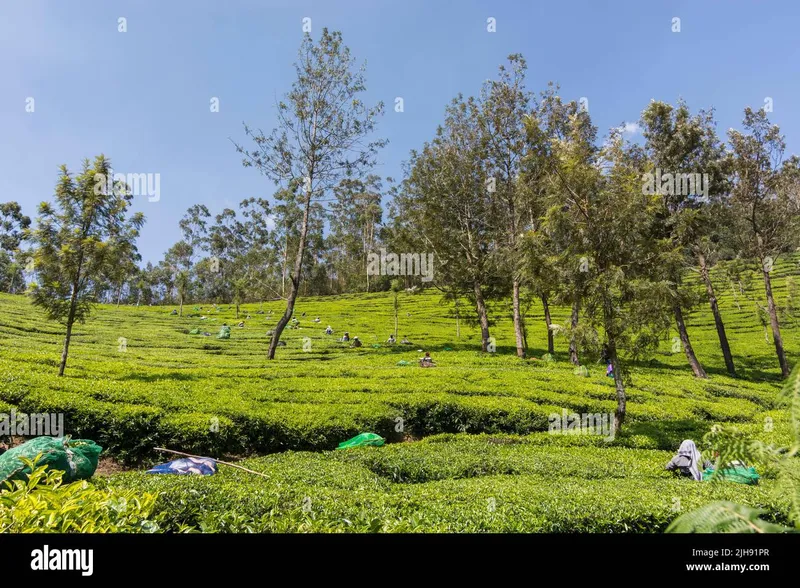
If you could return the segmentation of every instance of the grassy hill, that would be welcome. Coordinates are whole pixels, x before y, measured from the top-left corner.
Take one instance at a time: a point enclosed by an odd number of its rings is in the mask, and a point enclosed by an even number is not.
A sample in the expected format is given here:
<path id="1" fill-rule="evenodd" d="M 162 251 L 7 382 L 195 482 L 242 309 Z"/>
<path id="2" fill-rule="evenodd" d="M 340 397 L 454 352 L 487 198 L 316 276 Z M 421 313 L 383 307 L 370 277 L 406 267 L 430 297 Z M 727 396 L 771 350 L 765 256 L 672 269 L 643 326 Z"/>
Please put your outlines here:
<path id="1" fill-rule="evenodd" d="M 301 328 L 286 331 L 276 362 L 266 361 L 267 335 L 281 311 L 281 302 L 243 305 L 239 329 L 233 307 L 186 306 L 183 318 L 169 314 L 173 307 L 99 307 L 87 323 L 76 328 L 65 378 L 55 376 L 64 333 L 21 296 L 0 295 L 0 411 L 64 412 L 68 434 L 95 440 L 120 461 L 155 463 L 155 445 L 214 456 L 252 456 L 245 465 L 268 474 L 269 480 L 230 470 L 205 479 L 165 478 L 129 473 L 114 476 L 106 483 L 162 492 L 159 507 L 165 528 L 193 527 L 214 530 L 368 530 L 641 531 L 662 529 L 677 512 L 713 499 L 727 498 L 766 508 L 777 521 L 782 517 L 781 497 L 772 495 L 769 474 L 758 488 L 677 480 L 661 469 L 684 437 L 698 440 L 714 423 L 730 423 L 772 444 L 789 443 L 787 411 L 778 405 L 779 373 L 773 347 L 757 317 L 755 303 L 730 291 L 720 292 L 722 310 L 739 373 L 737 379 L 726 376 L 710 313 L 704 306 L 689 316 L 688 326 L 696 352 L 711 376 L 706 380 L 694 379 L 682 352 L 674 353 L 668 337 L 654 356 L 631 366 L 626 432 L 609 443 L 598 437 L 547 434 L 549 415 L 556 412 L 611 413 L 615 407 L 613 384 L 600 364 L 589 365 L 589 378 L 575 375 L 566 355 L 567 341 L 557 338 L 556 362 L 515 358 L 509 308 L 499 302 L 492 307 L 497 354 L 481 354 L 477 328 L 462 324 L 458 339 L 454 321 L 436 293 L 401 294 L 400 336 L 407 335 L 414 346 L 383 345 L 394 326 L 389 293 L 300 299 L 296 311 Z M 393 442 L 423 440 L 345 452 L 321 452 L 362 431 L 375 431 Z M 797 270 L 796 259 L 775 266 L 775 297 L 784 306 Z M 532 355 L 542 358 L 547 335 L 540 307 L 527 316 Z M 787 316 L 783 335 L 792 364 L 800 354 L 800 325 Z M 420 350 L 430 351 L 439 366 L 432 370 L 417 367 Z M 344 330 L 364 341 L 360 350 L 336 341 Z M 230 340 L 215 338 L 223 322 L 233 326 Z M 566 309 L 555 309 L 554 322 L 566 320 Z M 337 331 L 333 337 L 323 334 L 328 323 Z M 212 336 L 188 333 L 196 327 Z"/>

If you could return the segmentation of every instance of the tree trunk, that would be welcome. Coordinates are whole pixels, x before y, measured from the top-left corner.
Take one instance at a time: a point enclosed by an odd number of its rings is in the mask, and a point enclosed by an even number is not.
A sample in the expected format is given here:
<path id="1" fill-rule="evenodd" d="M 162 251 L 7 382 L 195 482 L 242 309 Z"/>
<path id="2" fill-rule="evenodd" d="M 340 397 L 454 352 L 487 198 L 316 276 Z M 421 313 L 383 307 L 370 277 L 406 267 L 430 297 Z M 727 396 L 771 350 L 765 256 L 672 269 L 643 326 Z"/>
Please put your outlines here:
<path id="1" fill-rule="evenodd" d="M 458 299 L 457 298 L 455 302 L 456 326 L 457 338 L 461 339 L 460 338 L 460 311 Z"/>
<path id="2" fill-rule="evenodd" d="M 699 378 L 707 378 L 707 374 L 697 359 L 691 344 L 684 320 L 680 303 L 676 300 L 673 305 L 673 309 L 677 327 L 682 344 L 688 361 L 695 376 Z"/>
<path id="3" fill-rule="evenodd" d="M 118 309 L 119 308 L 121 301 L 121 300 L 123 285 L 120 285 L 118 289 L 117 296 L 117 301 L 116 305 Z"/>
<path id="4" fill-rule="evenodd" d="M 784 350 L 777 312 L 771 285 L 771 279 L 769 273 L 765 267 L 762 259 L 762 271 L 764 278 L 765 288 L 768 304 L 768 308 L 773 337 L 773 340 L 781 369 L 782 377 L 785 378 L 789 376 L 790 372 Z"/>
<path id="5" fill-rule="evenodd" d="M 548 353 L 551 355 L 554 355 L 554 339 L 553 332 L 550 325 L 552 325 L 550 312 L 548 299 L 546 295 L 542 295 L 541 300 L 543 304 L 544 313 L 547 330 Z"/>
<path id="6" fill-rule="evenodd" d="M 311 203 L 311 191 L 307 191 L 307 198 L 306 205 L 304 210 L 303 219 L 296 257 L 294 264 L 294 275 L 290 275 L 290 290 L 287 299 L 287 306 L 285 311 L 278 321 L 271 339 L 268 352 L 268 359 L 273 360 L 275 356 L 275 352 L 282 333 L 291 318 L 294 311 L 294 306 L 298 295 L 307 236 Z M 287 238 L 287 255 L 288 253 L 288 236 Z"/>
<path id="7" fill-rule="evenodd" d="M 236 304 L 236 319 L 240 318 L 239 317 L 240 311 L 240 306 L 238 302 Z"/>
<path id="8" fill-rule="evenodd" d="M 614 435 L 619 434 L 625 419 L 626 413 L 626 394 L 623 379 L 621 365 L 618 358 L 616 344 L 616 336 L 614 328 L 614 319 L 611 301 L 605 299 L 603 307 L 604 325 L 606 333 L 609 358 L 612 367 L 614 378 L 615 388 L 617 399 L 617 407 L 614 418 Z"/>
<path id="9" fill-rule="evenodd" d="M 719 341 L 728 373 L 734 377 L 736 374 L 732 354 L 726 334 L 724 323 L 722 319 L 714 289 L 713 284 L 710 278 L 709 272 L 705 257 L 702 253 L 698 253 L 698 257 L 701 277 L 705 285 L 709 302 L 714 318 Z"/>
<path id="10" fill-rule="evenodd" d="M 180 303 L 179 316 L 182 317 L 183 303 L 183 297 L 181 294 L 180 299 Z"/>
<path id="11" fill-rule="evenodd" d="M 614 435 L 619 434 L 626 415 L 626 395 L 621 367 L 617 354 L 615 337 L 609 335 L 608 340 L 609 355 L 613 371 L 616 395 L 617 397 L 617 407 L 614 418 Z"/>
<path id="12" fill-rule="evenodd" d="M 399 310 L 398 301 L 397 296 L 398 298 L 398 293 L 394 292 L 394 337 L 396 341 L 398 334 L 398 314 Z"/>
<path id="13" fill-rule="evenodd" d="M 570 360 L 573 365 L 579 366 L 580 362 L 577 349 L 577 343 L 575 337 L 575 333 L 579 320 L 580 300 L 577 296 L 573 302 L 572 308 L 570 328 L 570 335 L 569 350 Z"/>
<path id="14" fill-rule="evenodd" d="M 513 318 L 516 346 L 516 350 L 518 358 L 525 358 L 526 352 L 525 343 L 523 335 L 522 318 L 520 310 L 520 282 L 518 278 L 514 278 L 513 283 Z"/>
<path id="15" fill-rule="evenodd" d="M 476 302 L 476 311 L 478 315 L 481 329 L 482 349 L 484 352 L 488 351 L 489 339 L 490 338 L 487 312 L 484 299 L 482 293 L 480 284 L 477 281 L 473 283 Z"/>
<path id="16" fill-rule="evenodd" d="M 68 351 L 71 339 L 71 335 L 76 313 L 77 303 L 77 298 L 78 290 L 77 285 L 78 279 L 73 285 L 71 297 L 69 312 L 67 317 L 66 332 L 58 376 L 60 377 L 64 375 L 68 356 Z"/>
<path id="17" fill-rule="evenodd" d="M 281 294 L 284 298 L 286 295 L 286 276 L 288 261 L 289 234 L 289 233 L 288 222 L 285 228 L 286 232 L 285 248 L 284 251 L 282 271 L 282 290 Z"/>

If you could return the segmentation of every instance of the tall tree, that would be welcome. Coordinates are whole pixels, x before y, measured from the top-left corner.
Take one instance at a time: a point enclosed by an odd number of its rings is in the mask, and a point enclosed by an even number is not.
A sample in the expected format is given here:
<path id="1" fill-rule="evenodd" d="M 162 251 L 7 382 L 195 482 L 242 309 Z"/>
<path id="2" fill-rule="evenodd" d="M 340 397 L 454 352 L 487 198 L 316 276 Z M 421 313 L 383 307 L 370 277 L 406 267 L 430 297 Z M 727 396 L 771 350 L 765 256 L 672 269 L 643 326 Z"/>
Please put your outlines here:
<path id="1" fill-rule="evenodd" d="M 23 283 L 22 269 L 26 256 L 19 248 L 22 241 L 26 239 L 27 231 L 31 223 L 31 219 L 22 213 L 21 205 L 14 201 L 4 203 L 0 203 L 0 290 L 13 293 L 17 285 Z"/>
<path id="2" fill-rule="evenodd" d="M 320 199 L 345 177 L 359 177 L 373 167 L 378 149 L 386 143 L 382 140 L 368 141 L 375 130 L 376 117 L 383 113 L 383 103 L 369 109 L 358 97 L 365 91 L 363 67 L 356 70 L 348 48 L 343 44 L 341 34 L 323 29 L 319 42 L 315 44 L 310 35 L 305 35 L 295 67 L 297 77 L 291 90 L 277 106 L 278 126 L 268 135 L 245 126 L 245 133 L 257 144 L 251 151 L 237 145 L 237 151 L 243 155 L 243 165 L 255 167 L 278 185 L 301 184 L 303 193 L 299 201 L 303 212 L 297 248 L 291 273 L 286 309 L 276 325 L 269 345 L 268 358 L 273 359 L 282 333 L 292 316 L 299 290 L 309 232 L 312 204 L 315 199 Z"/>
<path id="3" fill-rule="evenodd" d="M 173 278 L 177 291 L 179 302 L 179 316 L 182 316 L 183 307 L 184 303 L 188 296 L 191 285 L 191 275 L 193 250 L 190 244 L 182 239 L 172 246 L 165 255 L 165 261 L 173 273 Z"/>
<path id="4" fill-rule="evenodd" d="M 710 197 L 725 191 L 727 184 L 722 165 L 724 150 L 716 134 L 712 111 L 701 111 L 693 117 L 683 100 L 675 107 L 664 102 L 652 101 L 641 115 L 646 151 L 650 165 L 644 188 L 661 197 L 662 211 L 654 217 L 654 238 L 660 239 L 663 246 L 662 263 L 656 265 L 671 285 L 673 312 L 682 347 L 695 376 L 705 378 L 706 373 L 696 356 L 685 323 L 684 312 L 690 305 L 691 296 L 681 288 L 682 278 L 688 268 L 698 263 L 715 319 L 715 324 L 728 371 L 735 374 L 724 325 L 710 279 L 707 275 L 707 262 L 703 254 L 701 244 L 702 238 L 711 232 L 710 227 L 714 224 L 708 216 Z M 656 185 L 660 178 L 668 179 Z"/>
<path id="5" fill-rule="evenodd" d="M 444 125 L 437 129 L 436 137 L 419 152 L 412 152 L 408 176 L 398 197 L 394 220 L 407 239 L 416 239 L 421 250 L 432 251 L 437 261 L 433 283 L 449 291 L 470 293 L 480 327 L 482 351 L 488 351 L 490 343 L 490 326 L 486 299 L 497 281 L 491 254 L 494 248 L 494 236 L 490 215 L 492 208 L 492 194 L 488 187 L 481 131 L 477 123 L 479 105 L 475 99 L 457 96 L 446 109 Z"/>
<path id="6" fill-rule="evenodd" d="M 731 198 L 735 228 L 731 233 L 742 253 L 758 260 L 763 279 L 774 346 L 783 378 L 789 377 L 790 369 L 785 353 L 778 312 L 772 286 L 771 271 L 779 256 L 790 251 L 796 246 L 800 224 L 790 179 L 797 176 L 798 158 L 789 158 L 781 168 L 785 146 L 785 142 L 778 126 L 770 123 L 764 109 L 756 111 L 746 107 L 743 124 L 744 132 L 731 129 L 729 133 L 731 152 L 730 163 L 733 175 L 733 186 Z"/>
<path id="7" fill-rule="evenodd" d="M 69 347 L 74 323 L 84 321 L 91 311 L 96 286 L 107 286 L 110 271 L 119 258 L 119 249 L 127 238 L 126 247 L 132 246 L 144 221 L 143 214 L 126 215 L 132 198 L 127 187 L 115 182 L 109 190 L 108 178 L 111 168 L 110 161 L 100 154 L 92 163 L 85 159 L 80 174 L 73 177 L 65 165 L 61 166 L 61 174 L 56 190 L 54 203 L 43 202 L 40 206 L 36 229 L 31 234 L 34 252 L 36 279 L 30 290 L 33 304 L 44 309 L 51 320 L 61 321 L 67 327 L 58 376 L 63 376 L 67 362 Z"/>
<path id="8" fill-rule="evenodd" d="M 528 210 L 523 200 L 527 192 L 520 187 L 519 176 L 527 145 L 526 138 L 525 119 L 529 112 L 531 97 L 524 84 L 527 66 L 523 57 L 517 53 L 508 57 L 509 67 L 500 66 L 498 80 L 488 80 L 483 88 L 478 120 L 481 128 L 481 136 L 492 193 L 494 197 L 494 213 L 489 217 L 495 220 L 497 237 L 501 245 L 498 250 L 510 277 L 512 296 L 512 310 L 517 356 L 525 357 L 525 343 L 523 318 L 520 302 L 523 272 L 523 256 L 520 240 L 525 231 Z M 549 321 L 549 309 L 546 295 L 541 295 L 546 315 Z M 552 334 L 549 330 L 549 349 L 552 354 Z"/>
<path id="9" fill-rule="evenodd" d="M 652 290 L 646 279 L 654 256 L 649 231 L 655 206 L 654 200 L 641 194 L 641 179 L 645 164 L 644 154 L 637 147 L 624 142 L 620 129 L 613 129 L 603 148 L 598 151 L 594 144 L 595 131 L 586 112 L 580 112 L 574 102 L 564 106 L 558 97 L 551 94 L 543 100 L 543 109 L 540 116 L 529 121 L 529 133 L 539 133 L 544 128 L 550 138 L 552 153 L 551 173 L 557 183 L 547 215 L 547 224 L 551 233 L 566 231 L 566 237 L 575 236 L 567 259 L 573 259 L 582 252 L 586 252 L 587 261 L 584 299 L 587 316 L 597 317 L 603 330 L 613 371 L 617 403 L 615 415 L 615 431 L 620 431 L 626 415 L 626 393 L 620 352 L 625 345 L 633 355 L 651 338 L 632 337 L 640 325 L 652 319 L 652 308 L 640 309 L 638 305 L 650 299 Z"/>
<path id="10" fill-rule="evenodd" d="M 381 192 L 382 182 L 379 176 L 371 174 L 363 180 L 345 178 L 334 190 L 335 200 L 332 204 L 329 216 L 330 232 L 329 240 L 333 249 L 332 253 L 334 270 L 341 291 L 358 291 L 365 288 L 368 293 L 371 289 L 371 277 L 367 271 L 369 253 L 374 252 L 377 242 L 377 233 L 382 220 Z"/>

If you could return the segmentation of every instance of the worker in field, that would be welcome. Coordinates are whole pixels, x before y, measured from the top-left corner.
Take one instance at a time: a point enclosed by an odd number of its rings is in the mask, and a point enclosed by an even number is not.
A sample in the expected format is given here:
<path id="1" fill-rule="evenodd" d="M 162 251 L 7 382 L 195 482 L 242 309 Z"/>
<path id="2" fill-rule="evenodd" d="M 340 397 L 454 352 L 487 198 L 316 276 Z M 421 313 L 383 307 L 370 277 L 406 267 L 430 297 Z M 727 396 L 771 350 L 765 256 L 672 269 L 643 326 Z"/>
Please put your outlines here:
<path id="1" fill-rule="evenodd" d="M 312 322 L 316 323 L 320 323 L 321 322 L 320 317 L 317 316 Z"/>
<path id="2" fill-rule="evenodd" d="M 325 331 L 326 336 L 327 335 L 331 335 L 333 334 L 333 330 L 331 326 L 329 325 L 328 325 Z"/>
<path id="3" fill-rule="evenodd" d="M 362 347 L 362 343 L 361 342 L 357 336 L 355 336 L 351 344 L 351 347 L 356 348 Z"/>
<path id="4" fill-rule="evenodd" d="M 350 339 L 349 332 L 345 332 L 340 340 L 340 342 L 346 342 L 350 341 Z"/>
<path id="5" fill-rule="evenodd" d="M 396 342 L 396 340 L 393 334 L 390 334 L 389 338 L 387 339 L 386 343 L 390 345 L 394 345 Z"/>
<path id="6" fill-rule="evenodd" d="M 419 362 L 421 367 L 435 367 L 435 364 L 429 352 L 426 352 L 424 356 L 425 357 L 420 358 Z"/>
<path id="7" fill-rule="evenodd" d="M 686 439 L 680 445 L 677 455 L 665 466 L 665 470 L 678 472 L 682 477 L 689 477 L 696 481 L 702 481 L 702 475 L 701 468 L 705 469 L 712 466 L 711 462 L 703 459 L 694 441 Z"/>
<path id="8" fill-rule="evenodd" d="M 407 336 L 404 336 L 401 342 L 401 344 L 406 345 L 412 345 L 412 343 L 408 340 Z"/>
<path id="9" fill-rule="evenodd" d="M 245 325 L 244 321 L 240 321 L 242 322 L 239 322 L 237 326 L 240 328 L 243 328 Z"/>

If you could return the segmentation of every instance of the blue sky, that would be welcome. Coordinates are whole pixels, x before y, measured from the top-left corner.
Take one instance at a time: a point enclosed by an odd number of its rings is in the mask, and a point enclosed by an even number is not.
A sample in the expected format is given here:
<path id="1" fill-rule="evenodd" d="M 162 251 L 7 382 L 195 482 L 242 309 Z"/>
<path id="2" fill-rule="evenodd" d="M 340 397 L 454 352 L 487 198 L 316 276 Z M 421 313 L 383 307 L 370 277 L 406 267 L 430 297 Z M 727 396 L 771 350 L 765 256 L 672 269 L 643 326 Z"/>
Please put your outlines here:
<path id="1" fill-rule="evenodd" d="M 683 96 L 693 110 L 714 106 L 720 133 L 739 127 L 744 106 L 762 107 L 767 96 L 773 99 L 772 118 L 787 136 L 788 152 L 800 152 L 800 41 L 797 34 L 800 6 L 797 1 L 709 0 L 539 1 L 333 0 L 321 1 L 97 0 L 0 0 L 0 199 L 18 201 L 32 218 L 40 201 L 51 199 L 60 163 L 76 169 L 83 158 L 106 153 L 117 172 L 160 173 L 162 194 L 158 203 L 137 197 L 134 208 L 148 217 L 138 245 L 145 260 L 156 261 L 179 238 L 178 221 L 191 204 L 204 203 L 215 213 L 248 197 L 271 197 L 275 187 L 251 168 L 243 168 L 230 140 L 245 141 L 242 122 L 268 130 L 274 126 L 274 101 L 289 89 L 305 16 L 310 18 L 314 37 L 324 27 L 340 31 L 356 59 L 367 62 L 368 102 L 385 101 L 386 113 L 379 122 L 379 134 L 389 140 L 375 172 L 398 178 L 409 151 L 431 138 L 449 100 L 458 93 L 475 94 L 510 53 L 521 52 L 529 62 L 528 87 L 538 92 L 551 80 L 560 83 L 565 99 L 587 98 L 593 120 L 603 136 L 609 127 L 636 120 L 651 98 L 673 102 Z M 220 112 L 210 113 L 210 98 L 219 97 Z M 404 99 L 404 113 L 393 111 L 397 96 Z M 127 32 L 118 32 L 119 17 L 127 18 Z M 496 33 L 486 31 L 489 17 L 496 19 Z M 25 112 L 28 97 L 35 98 L 35 111 Z M 680 33 L 672 32 L 672 18 L 680 18 Z"/>

